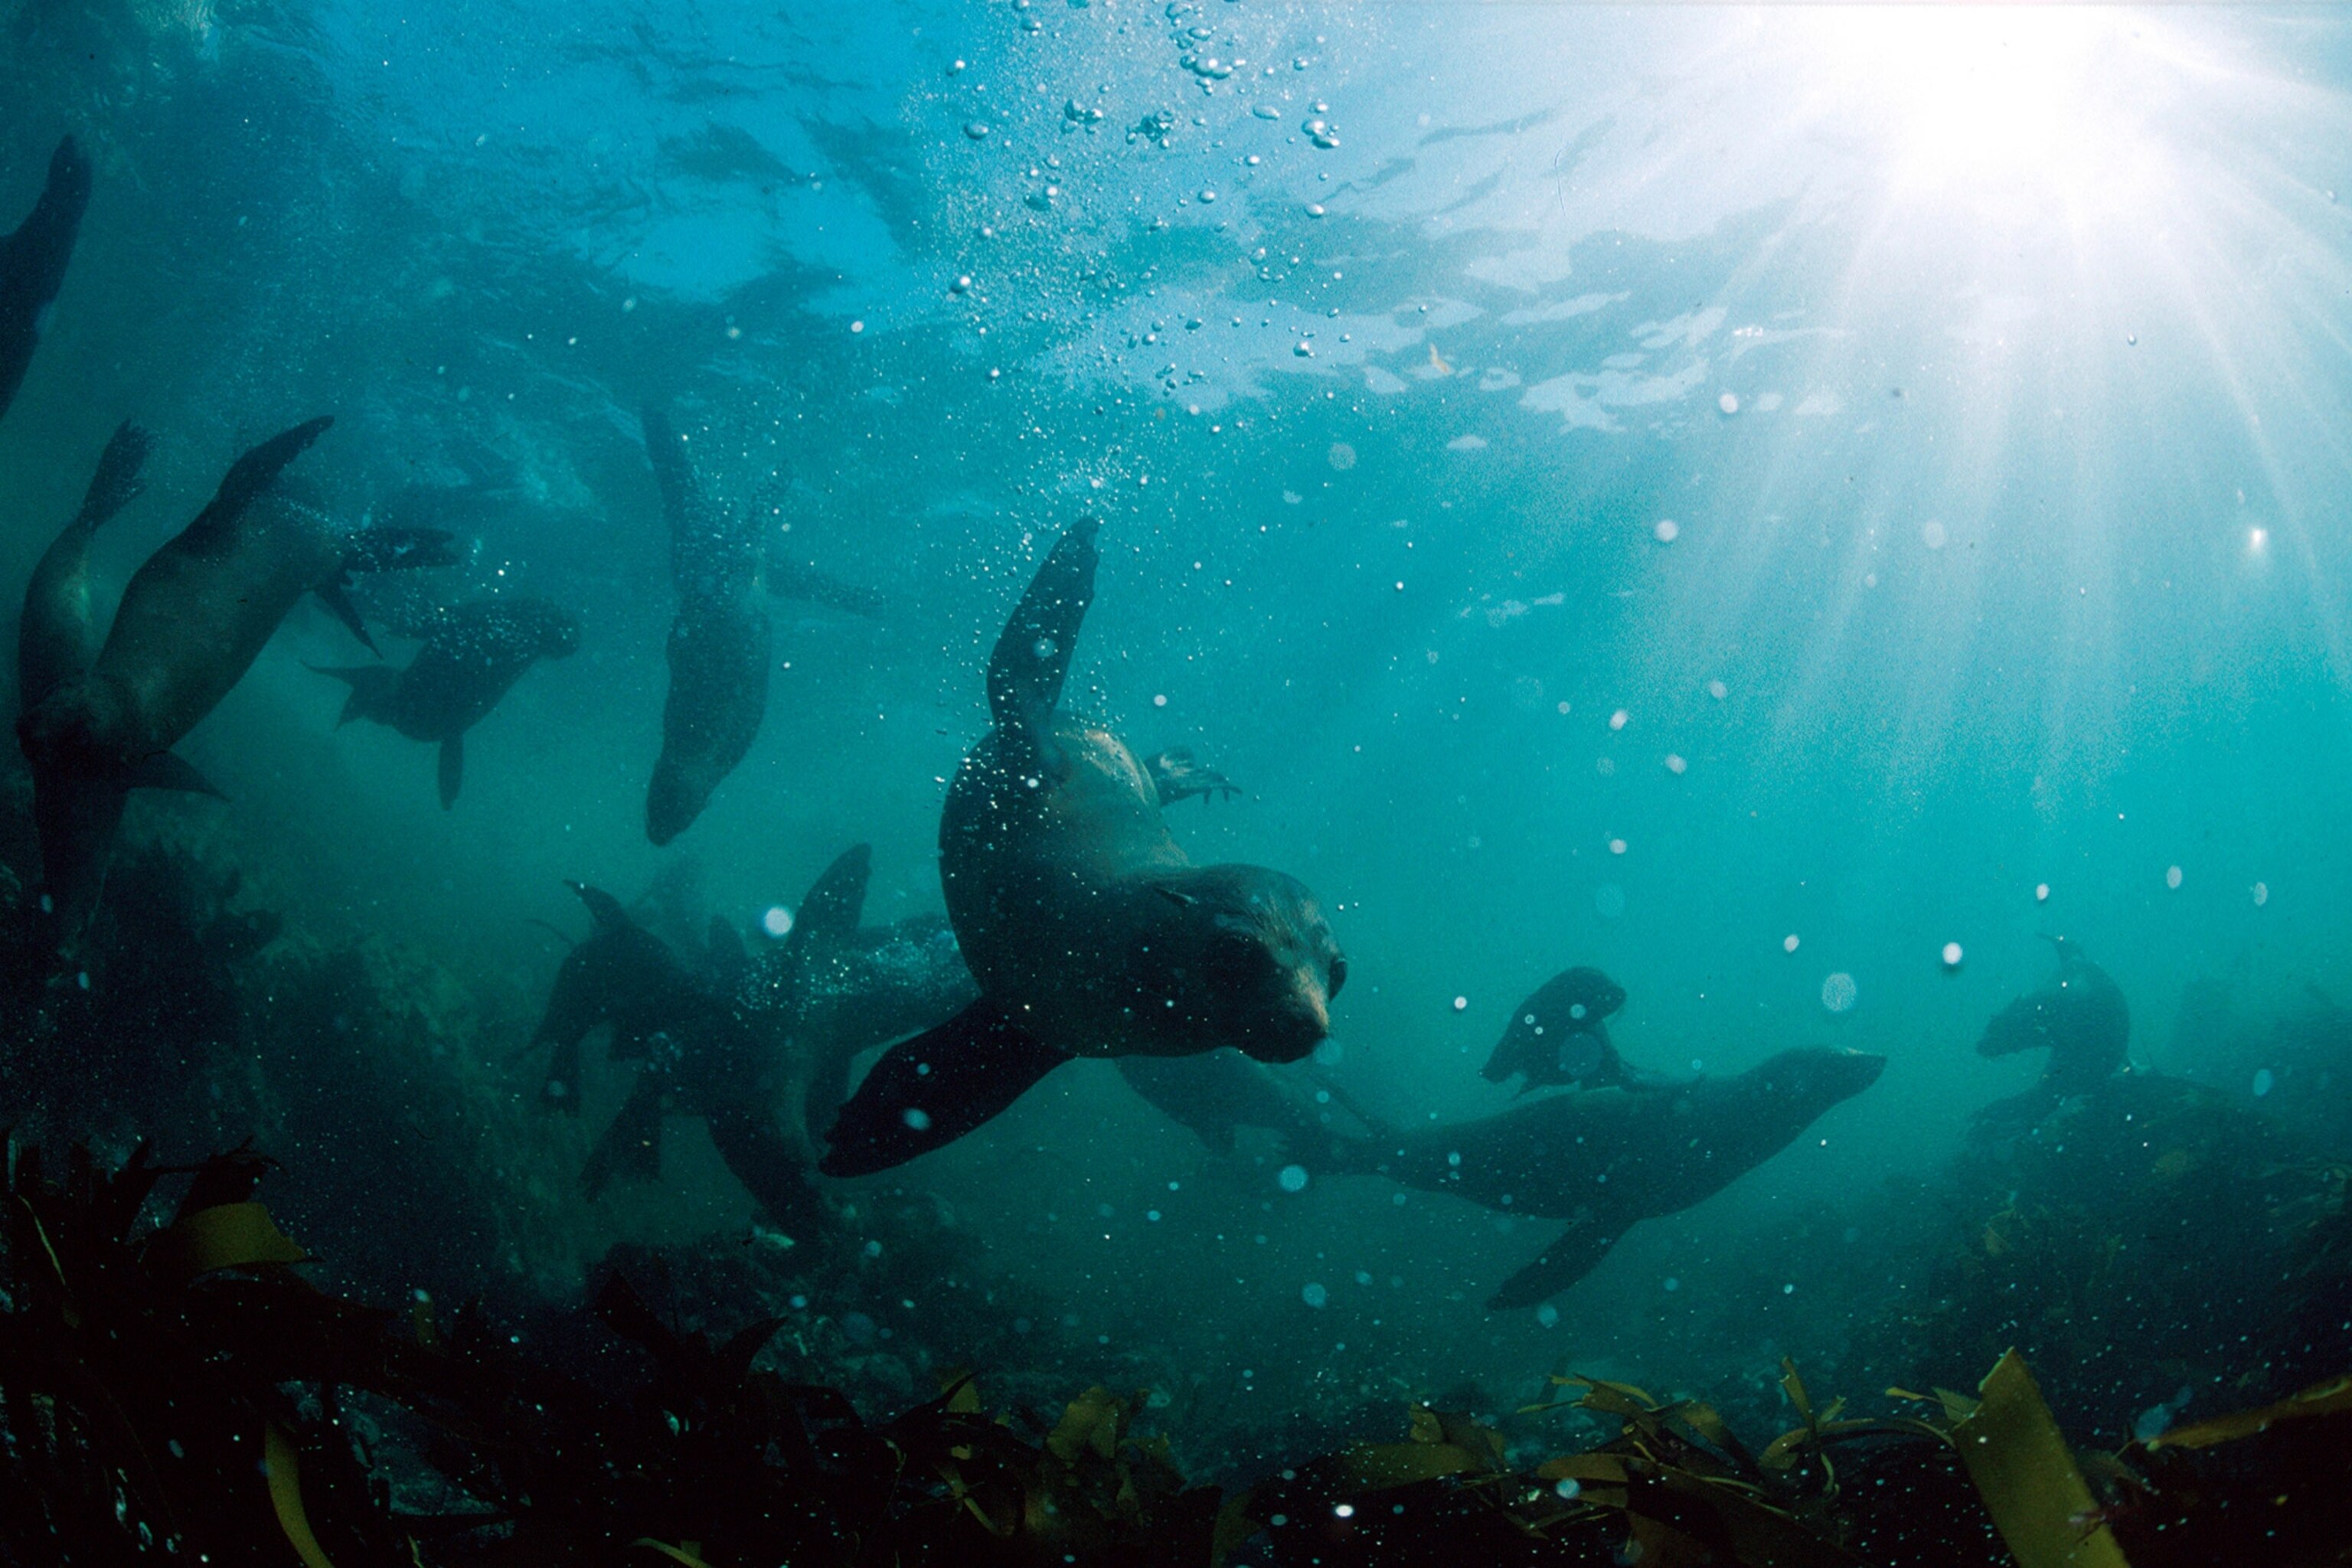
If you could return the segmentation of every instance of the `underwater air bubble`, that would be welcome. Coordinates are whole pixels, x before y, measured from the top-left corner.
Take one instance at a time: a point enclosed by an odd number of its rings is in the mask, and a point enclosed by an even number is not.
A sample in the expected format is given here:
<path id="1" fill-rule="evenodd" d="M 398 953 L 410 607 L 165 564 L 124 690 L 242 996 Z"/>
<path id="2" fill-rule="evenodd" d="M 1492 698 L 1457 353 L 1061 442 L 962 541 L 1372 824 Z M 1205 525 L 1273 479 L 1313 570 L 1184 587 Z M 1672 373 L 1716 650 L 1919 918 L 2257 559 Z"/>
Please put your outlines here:
<path id="1" fill-rule="evenodd" d="M 2266 905 L 2269 894 L 2266 883 L 2258 881 L 2252 885 L 2252 901 L 2258 908 Z"/>
<path id="2" fill-rule="evenodd" d="M 1671 520 L 1662 520 L 1654 525 L 1654 533 L 1658 542 L 1662 543 L 1671 543 L 1678 537 L 1679 530 L 1677 523 Z"/>
<path id="3" fill-rule="evenodd" d="M 1309 1184 L 1309 1174 L 1304 1166 L 1295 1163 L 1282 1167 L 1277 1176 L 1277 1184 L 1284 1192 L 1296 1194 L 1304 1190 Z"/>
<path id="4" fill-rule="evenodd" d="M 1328 1289 L 1321 1283 L 1309 1282 L 1301 1290 L 1301 1300 L 1310 1308 L 1320 1309 L 1327 1305 L 1328 1298 Z"/>
<path id="5" fill-rule="evenodd" d="M 2168 868 L 2165 878 L 2168 889 L 2177 890 L 2182 886 L 2183 875 L 2181 868 L 2176 864 Z"/>
<path id="6" fill-rule="evenodd" d="M 2034 896 L 2037 902 L 2046 902 L 2050 896 L 2050 886 L 2046 883 L 2041 883 L 2036 885 L 2034 891 Z"/>
<path id="7" fill-rule="evenodd" d="M 1858 987 L 1853 976 L 1846 972 L 1835 972 L 1825 977 L 1821 989 L 1821 1000 L 1825 1009 L 1833 1014 L 1844 1014 L 1853 1007 L 1858 997 Z"/>
<path id="8" fill-rule="evenodd" d="M 2274 1076 L 2271 1069 L 2265 1068 L 2256 1071 L 2252 1079 L 2252 1092 L 2254 1097 L 2259 1098 L 2266 1096 L 2274 1085 Z"/>
<path id="9" fill-rule="evenodd" d="M 782 939 L 789 934 L 793 925 L 793 913 L 782 905 L 774 905 L 766 910 L 761 917 L 761 928 L 765 934 L 773 939 Z"/>
<path id="10" fill-rule="evenodd" d="M 1735 415 L 1738 412 L 1740 405 L 1738 397 L 1734 393 L 1727 392 L 1718 396 L 1717 405 L 1721 412 L 1727 416 Z"/>
<path id="11" fill-rule="evenodd" d="M 1800 937 L 1793 932 L 1784 937 L 1782 944 L 1784 952 L 1794 953 L 1800 946 Z"/>
<path id="12" fill-rule="evenodd" d="M 1555 1486 L 1556 1494 L 1563 1500 L 1573 1500 L 1580 1494 L 1580 1483 L 1573 1478 L 1560 1479 Z"/>
<path id="13" fill-rule="evenodd" d="M 910 1108 L 903 1113 L 902 1121 L 908 1128 L 917 1131 L 928 1131 L 931 1124 L 931 1119 L 927 1112 L 918 1108 Z"/>
<path id="14" fill-rule="evenodd" d="M 1948 942 L 1942 948 L 1940 956 L 1943 965 L 1948 970 L 1957 970 L 1963 961 L 1963 949 L 1958 942 Z"/>

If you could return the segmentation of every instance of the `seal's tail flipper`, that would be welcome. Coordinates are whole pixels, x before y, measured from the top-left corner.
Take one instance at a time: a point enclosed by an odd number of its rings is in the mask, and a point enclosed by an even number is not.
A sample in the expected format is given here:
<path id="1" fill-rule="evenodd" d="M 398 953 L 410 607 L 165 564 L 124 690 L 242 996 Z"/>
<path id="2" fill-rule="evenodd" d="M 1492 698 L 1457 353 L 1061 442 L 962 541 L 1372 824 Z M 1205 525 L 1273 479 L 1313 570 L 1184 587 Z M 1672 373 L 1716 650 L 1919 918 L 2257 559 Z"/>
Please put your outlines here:
<path id="1" fill-rule="evenodd" d="M 1613 1245 L 1622 1227 L 1607 1224 L 1587 1214 L 1571 1222 L 1568 1229 L 1538 1258 L 1508 1279 L 1486 1304 L 1489 1310 L 1501 1310 L 1537 1306 L 1578 1282 L 1596 1267 Z"/>
<path id="2" fill-rule="evenodd" d="M 833 1177 L 854 1176 L 884 1171 L 945 1145 L 998 1115 L 1068 1057 L 1014 1023 L 996 1005 L 984 1000 L 971 1005 L 947 1023 L 890 1048 L 875 1066 L 835 1121 L 822 1170 Z"/>
<path id="3" fill-rule="evenodd" d="M 1073 524 L 1057 542 L 1030 584 L 993 648 L 987 671 L 987 689 L 992 721 L 1009 749 L 1004 761 L 1017 770 L 1058 769 L 1049 731 L 1052 713 L 1058 704 L 1069 668 L 1073 647 L 1093 596 L 1099 553 L 1095 542 L 1100 523 L 1087 517 Z"/>
<path id="4" fill-rule="evenodd" d="M 464 765 L 463 732 L 446 735 L 440 743 L 437 763 L 437 783 L 440 801 L 445 810 L 452 808 L 462 786 Z"/>
<path id="5" fill-rule="evenodd" d="M 146 488 L 140 473 L 152 447 L 152 437 L 142 427 L 127 420 L 119 426 L 102 454 L 74 522 L 95 530 L 117 513 Z"/>
<path id="6" fill-rule="evenodd" d="M 127 771 L 120 782 L 123 787 L 181 792 L 204 795 L 221 799 L 228 798 L 192 764 L 170 752 L 160 752 L 146 757 Z"/>

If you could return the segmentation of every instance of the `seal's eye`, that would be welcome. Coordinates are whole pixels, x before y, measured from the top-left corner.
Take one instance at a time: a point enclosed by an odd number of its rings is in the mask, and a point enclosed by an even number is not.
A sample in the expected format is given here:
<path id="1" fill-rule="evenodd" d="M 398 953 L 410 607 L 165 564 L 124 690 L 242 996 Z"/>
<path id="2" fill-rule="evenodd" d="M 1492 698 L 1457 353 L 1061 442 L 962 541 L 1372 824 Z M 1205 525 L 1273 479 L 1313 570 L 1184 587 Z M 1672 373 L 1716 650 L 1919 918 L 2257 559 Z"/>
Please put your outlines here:
<path id="1" fill-rule="evenodd" d="M 1336 998 L 1344 985 L 1348 975 L 1348 964 L 1344 957 L 1335 955 L 1331 960 L 1328 968 L 1328 977 L 1327 986 L 1327 997 Z"/>

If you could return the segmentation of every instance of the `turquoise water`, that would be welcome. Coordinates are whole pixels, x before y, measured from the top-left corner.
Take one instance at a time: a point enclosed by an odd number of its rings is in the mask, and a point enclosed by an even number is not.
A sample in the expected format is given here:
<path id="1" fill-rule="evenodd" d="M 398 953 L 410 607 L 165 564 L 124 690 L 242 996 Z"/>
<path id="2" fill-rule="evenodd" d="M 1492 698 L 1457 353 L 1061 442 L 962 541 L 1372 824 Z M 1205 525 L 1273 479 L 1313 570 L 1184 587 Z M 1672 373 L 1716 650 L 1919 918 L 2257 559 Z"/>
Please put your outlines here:
<path id="1" fill-rule="evenodd" d="M 5 569 L 23 580 L 126 414 L 159 433 L 150 494 L 99 537 L 101 601 L 196 510 L 238 448 L 319 412 L 338 419 L 301 468 L 339 516 L 389 519 L 405 487 L 474 484 L 441 599 L 528 592 L 579 614 L 580 652 L 532 669 L 468 739 L 464 797 L 441 811 L 429 752 L 383 728 L 336 726 L 349 635 L 307 604 L 181 749 L 229 798 L 134 804 L 130 830 L 230 868 L 306 942 L 394 952 L 437 998 L 429 1045 L 480 1102 L 454 1152 L 499 1194 L 458 1275 L 510 1300 L 563 1300 L 616 1241 L 677 1247 L 745 1235 L 752 1211 L 693 1123 L 674 1120 L 663 1178 L 581 1198 L 577 1167 L 629 1078 L 592 1048 L 586 1126 L 535 1114 L 524 1047 L 580 913 L 562 878 L 635 893 L 688 861 L 707 908 L 747 930 L 856 840 L 875 846 L 869 922 L 940 909 L 936 831 L 946 781 L 988 722 L 982 664 L 1023 583 L 1072 519 L 1103 517 L 1105 560 L 1070 698 L 1144 751 L 1189 744 L 1244 794 L 1170 812 L 1190 854 L 1285 868 L 1321 895 L 1351 973 L 1318 1070 L 1382 1119 L 1471 1119 L 1510 1102 L 1477 1072 L 1517 999 L 1570 963 L 1604 968 L 1630 995 L 1610 1027 L 1627 1059 L 1659 1071 L 1730 1073 L 1803 1045 L 1883 1052 L 1885 1076 L 1717 1199 L 1643 1227 L 1540 1314 L 1480 1307 L 1553 1226 L 1337 1173 L 1291 1190 L 1266 1140 L 1222 1157 L 1082 1062 L 951 1151 L 826 1195 L 865 1217 L 914 1201 L 950 1218 L 952 1268 L 881 1304 L 819 1270 L 813 1313 L 881 1315 L 906 1354 L 838 1373 L 886 1405 L 968 1354 L 973 1279 L 1020 1305 L 980 1341 L 1015 1376 L 1157 1386 L 1217 1465 L 1414 1394 L 1517 1405 L 1560 1365 L 1703 1388 L 1762 1377 L 1780 1352 L 1831 1359 L 1911 1288 L 1893 1257 L 1982 1106 L 2032 1083 L 2040 1060 L 1976 1056 L 1985 1018 L 2053 974 L 2047 935 L 2079 942 L 2130 998 L 2132 1062 L 2342 1142 L 2323 1055 L 2287 1061 L 2278 1043 L 2346 974 L 2347 547 L 2352 26 L 2334 11 L 1274 5 L 1249 0 L 831 6 L 27 5 L 1 58 L 0 222 L 26 208 L 61 131 L 91 151 L 96 191 L 52 323 L 0 435 Z M 669 849 L 642 831 L 675 600 L 637 411 L 671 406 L 715 492 L 769 515 L 764 549 L 880 595 L 878 616 L 776 598 L 772 688 L 755 747 Z M 397 1195 L 415 1149 L 352 1135 L 331 1154 Z M 2115 1423 L 2170 1395 L 2182 1373 L 2158 1365 L 2096 1395 Z M 448 1111 L 390 1102 L 348 1119 L 362 1131 Z M 377 1281 L 404 1262 L 328 1257 Z"/>

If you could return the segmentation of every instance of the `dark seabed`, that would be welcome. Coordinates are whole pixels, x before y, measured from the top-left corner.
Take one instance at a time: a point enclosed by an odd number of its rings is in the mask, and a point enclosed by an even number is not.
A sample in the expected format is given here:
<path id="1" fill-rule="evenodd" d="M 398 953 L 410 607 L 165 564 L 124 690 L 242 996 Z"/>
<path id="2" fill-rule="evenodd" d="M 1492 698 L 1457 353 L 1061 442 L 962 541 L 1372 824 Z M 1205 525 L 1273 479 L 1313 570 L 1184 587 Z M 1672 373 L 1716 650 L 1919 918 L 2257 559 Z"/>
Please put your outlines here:
<path id="1" fill-rule="evenodd" d="M 0 768 L 0 1563 L 1370 1564 L 2330 1564 L 2352 1544 L 2352 17 L 2326 7 L 1338 5 L 1218 0 L 641 7 L 598 0 L 0 0 L 0 564 L 17 586 L 17 745 Z"/>

